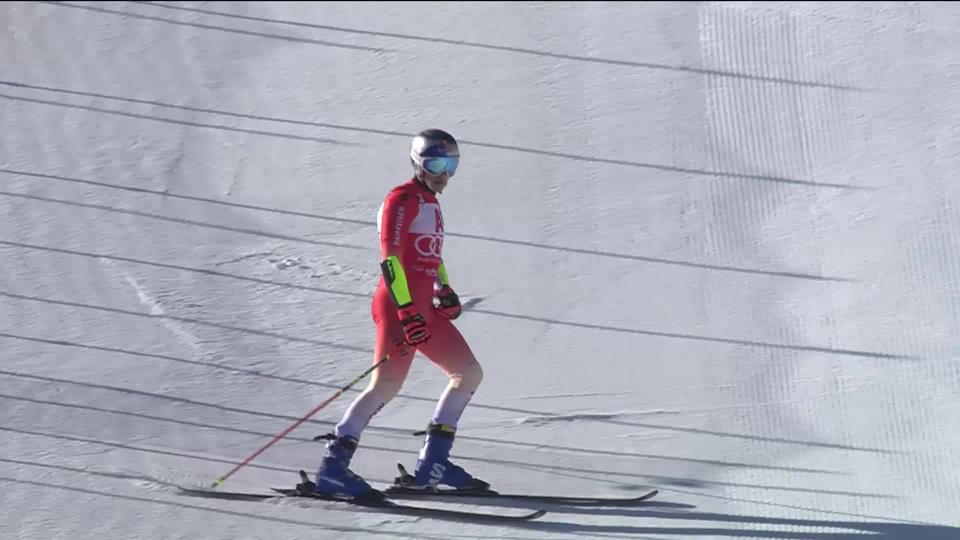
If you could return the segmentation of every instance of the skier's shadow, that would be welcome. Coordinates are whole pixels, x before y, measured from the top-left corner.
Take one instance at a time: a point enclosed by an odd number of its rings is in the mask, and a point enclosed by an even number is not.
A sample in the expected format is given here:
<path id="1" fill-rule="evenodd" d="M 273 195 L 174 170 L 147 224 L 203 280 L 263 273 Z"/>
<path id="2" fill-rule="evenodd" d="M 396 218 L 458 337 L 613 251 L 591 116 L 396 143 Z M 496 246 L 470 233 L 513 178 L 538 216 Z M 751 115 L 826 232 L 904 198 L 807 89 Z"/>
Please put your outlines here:
<path id="1" fill-rule="evenodd" d="M 648 525 L 642 526 L 585 524 L 569 522 L 531 522 L 524 527 L 552 533 L 606 534 L 669 535 L 699 538 L 716 536 L 734 538 L 768 538 L 782 540 L 861 540 L 865 537 L 904 540 L 955 540 L 960 537 L 960 528 L 936 525 L 867 521 L 862 522 L 769 517 L 705 512 L 669 511 L 650 509 L 603 509 L 552 509 L 556 512 L 587 514 L 597 516 L 635 517 L 649 523 L 651 519 L 711 522 L 706 526 L 678 526 Z M 717 523 L 737 524 L 736 528 L 717 526 Z M 820 532 L 824 529 L 847 529 L 847 531 Z M 770 526 L 781 525 L 785 530 L 771 530 Z M 810 531 L 798 531 L 796 527 L 810 527 Z M 762 526 L 762 529 L 748 527 L 752 525 Z"/>
<path id="2" fill-rule="evenodd" d="M 687 536 L 693 538 L 716 537 L 743 538 L 758 538 L 782 540 L 862 540 L 871 538 L 895 540 L 956 540 L 960 535 L 960 528 L 934 525 L 922 525 L 874 522 L 806 522 L 802 520 L 785 520 L 794 524 L 789 527 L 802 526 L 815 526 L 807 523 L 822 523 L 825 527 L 851 529 L 846 532 L 827 532 L 783 530 L 711 527 L 618 526 L 590 525 L 553 522 L 533 522 L 523 527 L 553 533 L 569 533 L 590 535 L 615 533 L 635 535 L 658 535 Z M 731 520 L 752 522 L 749 516 L 728 515 Z"/>
<path id="3" fill-rule="evenodd" d="M 868 538 L 899 540 L 955 540 L 960 538 L 960 528 L 950 526 L 870 521 L 843 521 L 756 516 L 693 511 L 695 505 L 662 501 L 649 501 L 635 507 L 581 507 L 544 503 L 470 499 L 471 503 L 515 509 L 519 507 L 542 508 L 550 512 L 542 519 L 517 525 L 522 528 L 556 534 L 580 534 L 588 536 L 610 534 L 687 536 L 693 538 L 713 536 L 736 538 L 770 538 L 780 540 L 861 540 Z M 624 518 L 635 518 L 649 524 L 653 520 L 674 520 L 737 524 L 735 528 L 710 526 L 614 525 L 587 524 L 554 520 L 550 518 L 564 514 L 575 514 L 616 517 L 621 524 Z M 849 529 L 841 532 L 817 532 L 816 529 Z M 797 531 L 796 527 L 810 527 L 812 531 Z M 781 531 L 769 529 L 778 525 L 786 529 Z M 520 540 L 519 538 L 501 537 L 505 540 Z M 748 528 L 752 525 L 765 527 L 761 529 Z"/>

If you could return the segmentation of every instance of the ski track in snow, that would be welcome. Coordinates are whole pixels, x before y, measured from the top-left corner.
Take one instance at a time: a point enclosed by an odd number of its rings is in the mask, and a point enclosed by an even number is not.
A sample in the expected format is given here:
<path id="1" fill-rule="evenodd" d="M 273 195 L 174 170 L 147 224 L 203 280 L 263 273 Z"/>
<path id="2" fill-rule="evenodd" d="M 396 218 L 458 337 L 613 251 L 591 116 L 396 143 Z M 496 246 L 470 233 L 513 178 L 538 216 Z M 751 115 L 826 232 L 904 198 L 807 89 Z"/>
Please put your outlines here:
<path id="1" fill-rule="evenodd" d="M 517 425 L 529 424 L 534 425 L 544 425 L 556 422 L 573 422 L 579 420 L 596 420 L 615 419 L 642 416 L 656 416 L 676 414 L 679 411 L 659 410 L 652 410 L 648 411 L 599 412 L 586 412 L 522 417 L 509 421 Z"/>
<path id="2" fill-rule="evenodd" d="M 170 330 L 176 335 L 185 343 L 195 350 L 199 350 L 198 339 L 188 331 L 181 326 L 170 320 L 165 317 L 166 313 L 162 306 L 154 299 L 130 276 L 126 276 L 125 281 L 135 290 L 140 303 L 149 308 L 151 314 L 159 317 L 161 324 Z"/>

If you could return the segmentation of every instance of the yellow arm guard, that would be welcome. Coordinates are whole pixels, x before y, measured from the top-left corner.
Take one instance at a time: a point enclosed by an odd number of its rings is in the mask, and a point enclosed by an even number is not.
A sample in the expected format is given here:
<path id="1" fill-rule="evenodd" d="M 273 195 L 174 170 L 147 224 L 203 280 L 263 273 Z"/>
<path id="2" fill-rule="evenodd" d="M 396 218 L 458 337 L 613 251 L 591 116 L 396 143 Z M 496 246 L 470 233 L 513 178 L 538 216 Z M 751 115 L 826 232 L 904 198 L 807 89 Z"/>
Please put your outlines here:
<path id="1" fill-rule="evenodd" d="M 440 281 L 441 286 L 450 286 L 449 280 L 444 263 L 441 260 L 438 270 L 438 274 Z"/>
<path id="2" fill-rule="evenodd" d="M 398 308 L 402 308 L 412 304 L 412 299 L 403 267 L 398 257 L 391 255 L 381 262 L 381 267 L 385 281 Z"/>

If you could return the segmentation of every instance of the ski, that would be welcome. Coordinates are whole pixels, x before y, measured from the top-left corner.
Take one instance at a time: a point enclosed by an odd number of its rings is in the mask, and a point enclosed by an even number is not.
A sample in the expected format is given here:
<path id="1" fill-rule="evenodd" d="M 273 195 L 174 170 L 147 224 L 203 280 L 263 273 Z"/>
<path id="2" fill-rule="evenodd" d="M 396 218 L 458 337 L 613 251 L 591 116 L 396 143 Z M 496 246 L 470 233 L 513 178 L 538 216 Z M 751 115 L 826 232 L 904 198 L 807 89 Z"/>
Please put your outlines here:
<path id="1" fill-rule="evenodd" d="M 527 521 L 539 518 L 546 514 L 546 510 L 539 510 L 519 515 L 501 515 L 469 511 L 453 510 L 430 507 L 411 506 L 398 503 L 388 498 L 377 500 L 354 499 L 326 496 L 311 492 L 303 492 L 296 489 L 278 488 L 270 488 L 274 491 L 288 497 L 296 497 L 341 502 L 345 502 L 352 505 L 379 509 L 413 516 L 472 521 L 482 521 L 500 523 Z"/>
<path id="2" fill-rule="evenodd" d="M 259 501 L 282 497 L 278 494 L 271 494 L 248 492 L 233 492 L 210 489 L 189 488 L 181 486 L 178 486 L 181 494 L 197 497 L 242 501 Z"/>
<path id="3" fill-rule="evenodd" d="M 376 500 L 355 499 L 321 495 L 316 493 L 301 491 L 294 488 L 269 488 L 275 493 L 234 492 L 180 487 L 181 492 L 187 495 L 200 497 L 252 502 L 278 498 L 292 497 L 337 502 L 399 514 L 420 517 L 487 523 L 510 523 L 534 520 L 546 514 L 545 510 L 538 510 L 519 515 L 500 515 L 487 513 L 405 505 L 396 502 L 388 498 Z"/>
<path id="4" fill-rule="evenodd" d="M 404 484 L 413 478 L 406 470 L 401 463 L 397 465 L 401 475 L 396 480 L 395 484 L 383 490 L 384 494 L 394 499 L 462 499 L 471 498 L 538 503 L 573 506 L 622 507 L 636 506 L 652 498 L 658 494 L 659 490 L 653 490 L 635 497 L 587 497 L 502 493 L 492 489 L 476 490 L 457 490 L 453 489 L 408 487 Z"/>
<path id="5" fill-rule="evenodd" d="M 622 498 L 614 497 L 588 497 L 501 493 L 494 490 L 474 491 L 461 491 L 450 489 L 433 489 L 427 490 L 397 486 L 392 486 L 383 490 L 384 494 L 394 499 L 444 499 L 469 498 L 506 500 L 574 506 L 625 507 L 636 506 L 652 498 L 658 494 L 658 490 L 653 490 L 639 496 Z"/>

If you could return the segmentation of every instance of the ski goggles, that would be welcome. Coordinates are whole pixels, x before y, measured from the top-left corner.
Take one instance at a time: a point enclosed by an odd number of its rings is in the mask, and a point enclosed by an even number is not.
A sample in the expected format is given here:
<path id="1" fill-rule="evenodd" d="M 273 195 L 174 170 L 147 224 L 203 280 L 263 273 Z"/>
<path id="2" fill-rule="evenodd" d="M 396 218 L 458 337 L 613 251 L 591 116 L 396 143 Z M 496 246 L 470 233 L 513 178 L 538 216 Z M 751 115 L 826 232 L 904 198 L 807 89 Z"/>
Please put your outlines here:
<path id="1" fill-rule="evenodd" d="M 446 172 L 450 176 L 454 175 L 459 163 L 459 157 L 424 157 L 421 162 L 421 167 L 428 172 L 432 174 L 439 174 Z"/>

